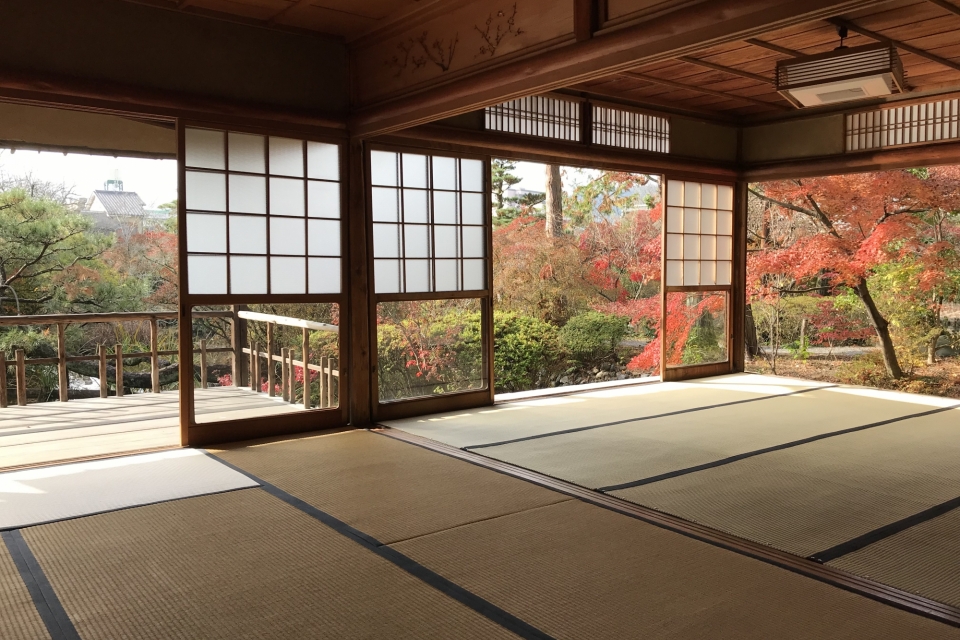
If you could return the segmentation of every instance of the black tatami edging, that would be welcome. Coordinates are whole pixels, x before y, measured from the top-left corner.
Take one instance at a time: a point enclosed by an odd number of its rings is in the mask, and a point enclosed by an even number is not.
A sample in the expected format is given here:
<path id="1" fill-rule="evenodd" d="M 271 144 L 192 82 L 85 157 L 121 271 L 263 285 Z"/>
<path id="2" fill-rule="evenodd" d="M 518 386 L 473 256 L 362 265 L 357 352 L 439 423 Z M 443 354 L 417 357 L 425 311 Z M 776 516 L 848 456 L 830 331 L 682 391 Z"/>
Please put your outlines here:
<path id="1" fill-rule="evenodd" d="M 891 424 L 902 421 L 922 417 L 960 408 L 960 404 L 949 406 L 876 422 L 818 435 L 790 442 L 732 456 L 711 462 L 665 473 L 638 480 L 598 488 L 597 491 L 608 492 L 626 489 L 645 485 L 733 463 L 756 456 L 799 446 L 821 440 Z"/>
<path id="2" fill-rule="evenodd" d="M 810 555 L 808 559 L 822 563 L 827 563 L 864 548 L 884 539 L 945 514 L 960 507 L 960 496 L 925 510 L 879 528 L 828 549 Z"/>
<path id="3" fill-rule="evenodd" d="M 659 414 L 637 417 L 604 423 L 573 428 L 491 443 L 463 446 L 463 450 L 472 450 L 499 446 L 574 433 L 635 422 L 643 421 L 730 406 L 796 395 L 822 389 L 834 388 L 840 385 L 824 385 L 782 394 L 777 394 L 699 407 L 695 407 Z"/>
<path id="4" fill-rule="evenodd" d="M 0 534 L 30 595 L 34 605 L 52 640 L 80 640 L 80 636 L 29 546 L 19 530 L 9 530 Z"/>
<path id="5" fill-rule="evenodd" d="M 206 451 L 211 457 L 260 484 L 260 488 L 269 494 L 319 521 L 340 534 L 350 539 L 427 584 L 522 638 L 533 640 L 553 640 L 551 636 L 417 562 L 411 558 L 320 509 L 266 481 Z"/>

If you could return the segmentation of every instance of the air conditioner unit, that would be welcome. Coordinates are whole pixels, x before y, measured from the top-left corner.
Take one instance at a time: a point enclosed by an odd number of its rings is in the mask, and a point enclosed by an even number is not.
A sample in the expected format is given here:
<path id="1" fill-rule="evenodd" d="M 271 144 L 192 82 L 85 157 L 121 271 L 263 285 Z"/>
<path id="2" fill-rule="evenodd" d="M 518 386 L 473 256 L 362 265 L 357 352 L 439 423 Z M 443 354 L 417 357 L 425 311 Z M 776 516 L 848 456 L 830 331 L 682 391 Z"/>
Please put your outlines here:
<path id="1" fill-rule="evenodd" d="M 779 61 L 776 68 L 777 91 L 798 108 L 824 105 L 892 94 L 905 91 L 903 68 L 894 46 L 875 44 L 852 48 L 841 48 L 827 53 Z"/>

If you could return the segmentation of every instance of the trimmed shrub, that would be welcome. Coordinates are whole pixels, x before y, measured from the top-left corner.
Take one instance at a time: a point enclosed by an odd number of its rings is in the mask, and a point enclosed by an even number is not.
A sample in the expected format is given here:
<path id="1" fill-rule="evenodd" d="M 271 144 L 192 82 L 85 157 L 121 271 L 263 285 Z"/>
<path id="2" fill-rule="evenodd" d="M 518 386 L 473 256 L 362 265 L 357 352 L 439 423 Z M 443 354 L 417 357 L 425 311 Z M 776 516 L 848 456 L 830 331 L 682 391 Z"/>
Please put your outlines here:
<path id="1" fill-rule="evenodd" d="M 513 392 L 548 386 L 563 370 L 566 358 L 566 352 L 561 342 L 559 330 L 554 326 L 537 318 L 510 312 L 494 312 L 494 336 L 495 344 L 494 369 L 496 392 Z"/>
<path id="2" fill-rule="evenodd" d="M 594 367 L 604 362 L 616 359 L 616 348 L 628 333 L 628 319 L 621 316 L 606 314 L 595 311 L 591 311 L 572 317 L 560 331 L 560 340 L 575 364 L 585 367 Z"/>

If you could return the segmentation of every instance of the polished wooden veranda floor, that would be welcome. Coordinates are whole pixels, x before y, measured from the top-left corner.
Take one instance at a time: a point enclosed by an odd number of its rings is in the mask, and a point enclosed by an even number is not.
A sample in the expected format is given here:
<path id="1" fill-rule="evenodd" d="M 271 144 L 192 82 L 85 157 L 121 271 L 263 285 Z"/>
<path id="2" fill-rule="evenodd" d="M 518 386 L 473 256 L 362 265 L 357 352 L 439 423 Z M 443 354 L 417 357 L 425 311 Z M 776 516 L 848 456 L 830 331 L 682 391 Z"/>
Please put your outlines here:
<path id="1" fill-rule="evenodd" d="M 13 406 L 0 410 L 0 469 L 58 461 L 169 447 L 179 446 L 179 394 L 175 390 L 158 393 L 131 394 L 118 398 L 72 400 L 68 403 L 52 402 Z M 301 407 L 284 403 L 280 399 L 234 387 L 219 387 L 195 390 L 196 411 L 200 420 L 217 421 L 297 411 Z"/>

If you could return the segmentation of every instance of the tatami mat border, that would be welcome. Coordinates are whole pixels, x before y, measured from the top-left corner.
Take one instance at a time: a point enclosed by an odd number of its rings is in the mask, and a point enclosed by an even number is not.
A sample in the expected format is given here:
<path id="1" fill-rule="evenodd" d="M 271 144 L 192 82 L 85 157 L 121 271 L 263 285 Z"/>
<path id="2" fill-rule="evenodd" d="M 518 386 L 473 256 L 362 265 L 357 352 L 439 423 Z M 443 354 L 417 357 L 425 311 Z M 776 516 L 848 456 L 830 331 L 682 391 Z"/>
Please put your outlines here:
<path id="1" fill-rule="evenodd" d="M 739 554 L 756 559 L 903 610 L 960 628 L 960 609 L 807 559 L 740 538 L 599 492 L 429 439 L 385 426 L 381 426 L 372 432 L 402 441 L 557 491 L 595 505 Z"/>

